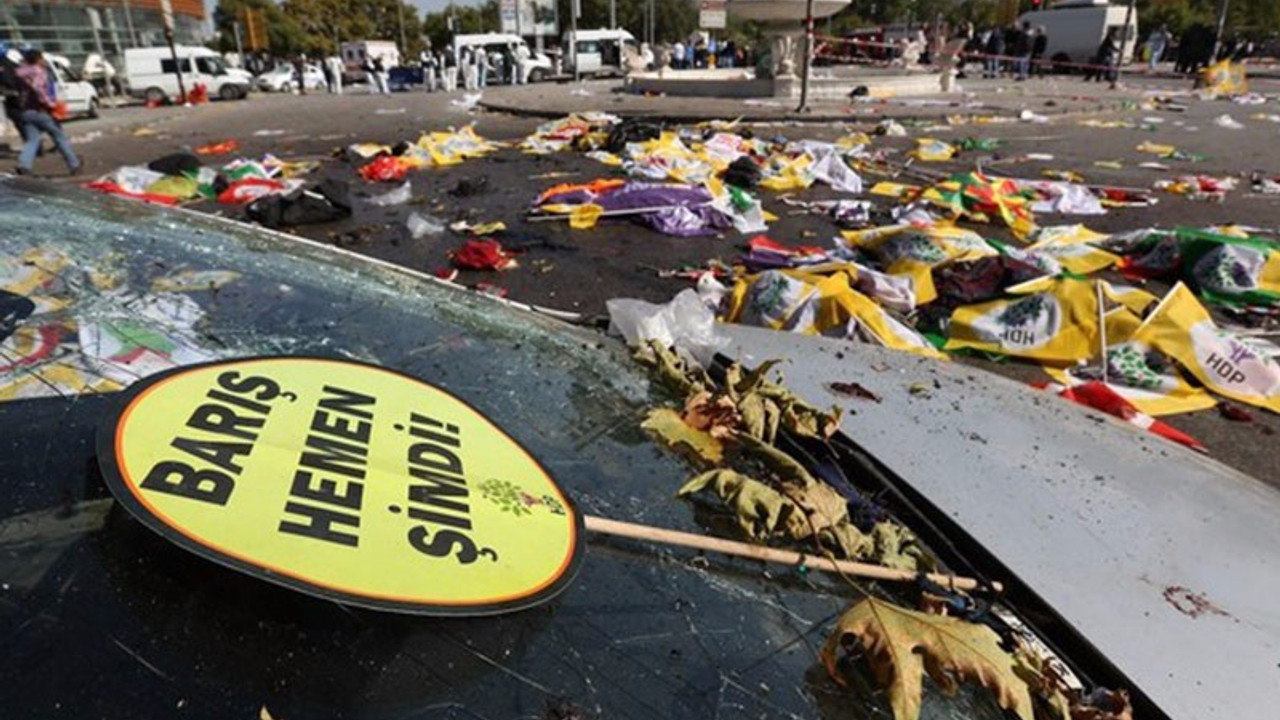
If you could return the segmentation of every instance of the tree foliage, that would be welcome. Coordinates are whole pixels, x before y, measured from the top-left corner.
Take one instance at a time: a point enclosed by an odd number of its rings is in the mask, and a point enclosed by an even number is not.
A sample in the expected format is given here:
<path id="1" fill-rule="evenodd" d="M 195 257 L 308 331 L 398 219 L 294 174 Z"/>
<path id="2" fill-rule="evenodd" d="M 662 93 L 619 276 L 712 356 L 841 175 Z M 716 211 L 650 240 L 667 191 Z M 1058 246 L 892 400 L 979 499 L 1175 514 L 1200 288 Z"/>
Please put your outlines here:
<path id="1" fill-rule="evenodd" d="M 341 42 L 365 40 L 390 40 L 400 44 L 402 21 L 404 42 L 400 52 L 415 56 L 424 46 L 423 27 L 415 7 L 401 0 L 287 0 L 279 4 L 270 0 L 220 0 L 214 14 L 215 26 L 220 34 L 220 47 L 234 49 L 233 23 L 243 8 L 263 10 L 271 52 L 278 56 L 287 56 L 302 52 L 310 54 L 333 54 Z"/>

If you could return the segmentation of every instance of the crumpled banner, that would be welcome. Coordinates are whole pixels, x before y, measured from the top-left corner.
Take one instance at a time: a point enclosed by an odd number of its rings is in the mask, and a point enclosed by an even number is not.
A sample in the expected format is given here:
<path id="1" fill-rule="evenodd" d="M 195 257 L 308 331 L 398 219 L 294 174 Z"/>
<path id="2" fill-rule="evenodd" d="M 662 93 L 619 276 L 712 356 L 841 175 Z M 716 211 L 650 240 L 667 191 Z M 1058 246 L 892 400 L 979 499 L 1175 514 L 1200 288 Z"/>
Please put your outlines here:
<path id="1" fill-rule="evenodd" d="M 289 193 L 303 185 L 303 180 L 278 180 L 250 177 L 232 182 L 217 198 L 218 202 L 224 204 L 247 204 L 257 199 L 268 195 Z"/>
<path id="2" fill-rule="evenodd" d="M 503 271 L 517 267 L 518 263 L 515 258 L 515 254 L 504 249 L 498 241 L 490 239 L 469 240 L 458 249 L 450 253 L 450 257 L 454 265 L 460 269 L 475 270 Z"/>
<path id="3" fill-rule="evenodd" d="M 1228 60 L 1222 60 L 1207 67 L 1201 71 L 1202 86 L 1205 93 L 1214 96 L 1242 95 L 1249 92 L 1245 67 L 1244 63 L 1235 63 Z"/>
<path id="4" fill-rule="evenodd" d="M 801 270 L 772 270 L 738 279 L 729 300 L 728 307 L 722 319 L 731 322 L 811 335 L 856 339 L 935 358 L 943 357 L 923 336 L 891 316 L 874 301 L 853 289 L 851 282 L 856 280 L 857 268 L 848 263 Z"/>
<path id="5" fill-rule="evenodd" d="M 1097 300 L 1092 281 L 1068 276 L 1032 280 L 1006 289 L 1014 297 L 958 308 L 951 318 L 945 350 L 967 348 L 1058 363 L 1069 363 L 1096 355 L 1099 345 L 1099 322 Z"/>
<path id="6" fill-rule="evenodd" d="M 1172 357 L 1210 390 L 1219 395 L 1280 413 L 1280 363 L 1270 353 L 1277 351 L 1275 346 L 1219 328 L 1185 284 L 1177 283 L 1134 334 L 1135 339 L 1142 341 Z"/>
<path id="7" fill-rule="evenodd" d="M 559 152 L 574 145 L 578 140 L 594 133 L 600 136 L 593 145 L 603 145 L 610 127 L 620 122 L 619 117 L 605 113 L 592 111 L 572 115 L 544 123 L 522 141 L 518 146 L 525 154 L 544 155 Z"/>
<path id="8" fill-rule="evenodd" d="M 123 166 L 85 185 L 89 188 L 102 192 L 164 205 L 173 205 L 195 195 L 187 192 L 196 188 L 188 188 L 186 183 L 171 184 L 166 182 L 167 176 L 143 167 Z M 152 192 L 151 187 L 156 187 L 156 191 Z"/>
<path id="9" fill-rule="evenodd" d="M 422 164 L 440 167 L 456 165 L 468 159 L 479 158 L 503 148 L 502 144 L 490 141 L 478 135 L 471 124 L 456 130 L 438 131 L 422 134 L 416 143 L 408 148 L 405 154 L 419 160 Z"/>
<path id="10" fill-rule="evenodd" d="M 957 151 L 956 147 L 944 141 L 932 138 L 916 138 L 917 147 L 909 154 L 920 161 L 935 162 L 946 161 L 952 159 Z"/>
<path id="11" fill-rule="evenodd" d="M 1125 276 L 1137 278 L 1178 278 L 1191 284 L 1205 301 L 1216 305 L 1270 312 L 1280 310 L 1280 250 L 1268 241 L 1249 237 L 1238 232 L 1231 234 L 1178 227 L 1174 232 L 1154 231 L 1127 245 L 1128 255 L 1120 260 L 1117 267 Z"/>
<path id="12" fill-rule="evenodd" d="M 924 190 L 919 197 L 949 212 L 954 217 L 963 217 L 974 222 L 1003 222 L 1019 240 L 1025 239 L 1037 228 L 1030 204 L 1031 200 L 1015 181 L 1005 178 L 992 177 L 975 171 L 956 176 Z"/>
<path id="13" fill-rule="evenodd" d="M 227 154 L 235 151 L 239 149 L 239 142 L 233 139 L 221 142 L 208 144 L 195 148 L 195 154 L 203 156 Z"/>
<path id="14" fill-rule="evenodd" d="M 1134 335 L 1141 324 L 1139 316 L 1122 306 L 1106 314 L 1107 349 L 1106 385 L 1144 414 L 1158 417 L 1207 409 L 1216 405 L 1216 399 L 1202 388 L 1190 385 L 1182 376 L 1173 360 Z M 1105 378 L 1099 362 L 1089 365 L 1070 367 L 1044 366 L 1044 371 L 1057 382 L 1068 387 L 1091 382 L 1100 382 Z"/>
<path id="15" fill-rule="evenodd" d="M 386 155 L 379 155 L 371 162 L 359 168 L 359 175 L 368 182 L 390 182 L 403 180 L 412 165 L 401 157 Z"/>
<path id="16" fill-rule="evenodd" d="M 569 215 L 570 226 L 576 229 L 588 229 L 594 226 L 600 217 L 613 213 L 636 220 L 666 234 L 684 237 L 712 235 L 731 226 L 733 222 L 709 189 L 695 185 L 671 183 L 654 183 L 602 179 L 583 184 L 560 184 L 545 191 L 534 201 L 533 210 L 540 213 Z M 727 193 L 742 192 L 731 188 Z"/>

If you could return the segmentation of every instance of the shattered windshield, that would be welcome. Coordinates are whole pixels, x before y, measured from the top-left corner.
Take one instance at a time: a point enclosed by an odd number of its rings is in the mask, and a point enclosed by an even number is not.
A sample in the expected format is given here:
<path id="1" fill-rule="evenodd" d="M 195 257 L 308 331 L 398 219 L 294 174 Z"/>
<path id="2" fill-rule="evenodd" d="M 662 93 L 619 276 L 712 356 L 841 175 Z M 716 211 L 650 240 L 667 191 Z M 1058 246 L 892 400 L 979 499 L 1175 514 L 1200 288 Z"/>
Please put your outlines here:
<path id="1" fill-rule="evenodd" d="M 892 718 L 868 676 L 852 675 L 863 684 L 843 688 L 829 679 L 817 654 L 836 617 L 857 597 L 848 584 L 816 573 L 591 536 L 578 577 L 561 596 L 535 609 L 488 618 L 438 619 L 364 611 L 287 590 L 193 556 L 142 526 L 111 500 L 96 467 L 93 435 L 117 392 L 146 374 L 205 360 L 263 354 L 312 355 L 369 361 L 440 385 L 491 417 L 541 461 L 584 513 L 694 532 L 727 519 L 672 497 L 691 474 L 689 464 L 646 438 L 639 426 L 645 409 L 665 399 L 614 342 L 332 250 L 186 213 L 157 211 L 115 200 L 40 194 L 13 185 L 0 189 L 0 413 L 7 446 L 0 459 L 0 627 L 8 648 L 0 665 L 0 708 L 22 708 L 22 717 L 368 718 Z M 989 694 L 965 691 L 954 697 L 927 691 L 922 718 L 1001 717 Z"/>

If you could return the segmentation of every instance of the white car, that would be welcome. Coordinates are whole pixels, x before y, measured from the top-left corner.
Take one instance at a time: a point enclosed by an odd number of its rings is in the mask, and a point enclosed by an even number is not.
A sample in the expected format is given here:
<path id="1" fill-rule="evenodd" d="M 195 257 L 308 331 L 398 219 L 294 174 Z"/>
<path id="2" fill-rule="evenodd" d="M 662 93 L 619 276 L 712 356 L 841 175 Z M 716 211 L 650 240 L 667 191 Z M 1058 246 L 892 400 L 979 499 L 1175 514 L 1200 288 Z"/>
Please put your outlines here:
<path id="1" fill-rule="evenodd" d="M 294 67 L 290 65 L 281 65 L 257 77 L 256 85 L 259 89 L 270 92 L 287 92 L 297 87 Z M 304 70 L 305 88 L 310 89 L 325 89 L 327 85 L 322 71 L 317 65 L 307 64 Z"/>

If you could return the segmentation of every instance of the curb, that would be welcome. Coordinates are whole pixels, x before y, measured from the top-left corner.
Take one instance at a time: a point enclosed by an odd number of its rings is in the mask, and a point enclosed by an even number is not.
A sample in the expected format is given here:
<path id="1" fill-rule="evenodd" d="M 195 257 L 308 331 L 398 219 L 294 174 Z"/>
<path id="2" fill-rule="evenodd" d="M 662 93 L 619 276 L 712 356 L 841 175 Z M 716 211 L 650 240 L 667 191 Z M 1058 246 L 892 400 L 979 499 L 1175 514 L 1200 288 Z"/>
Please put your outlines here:
<path id="1" fill-rule="evenodd" d="M 813 124 L 872 122 L 887 119 L 918 122 L 943 121 L 949 116 L 958 115 L 969 117 L 1018 117 L 1024 109 L 994 108 L 956 108 L 956 112 L 931 114 L 883 112 L 863 115 L 843 113 L 839 114 L 797 114 L 793 112 L 779 115 L 742 113 L 733 115 L 736 120 L 749 123 L 790 123 Z M 613 110 L 601 109 L 623 119 L 638 119 L 655 120 L 676 124 L 690 124 L 725 118 L 718 115 L 619 109 Z M 522 117 L 553 120 L 565 117 L 566 112 L 534 107 L 516 106 L 499 102 L 482 101 L 476 105 L 486 111 Z M 1090 107 L 1062 109 L 1046 108 L 1034 112 L 1052 118 L 1062 118 L 1120 111 L 1128 100 L 1119 100 Z"/>

